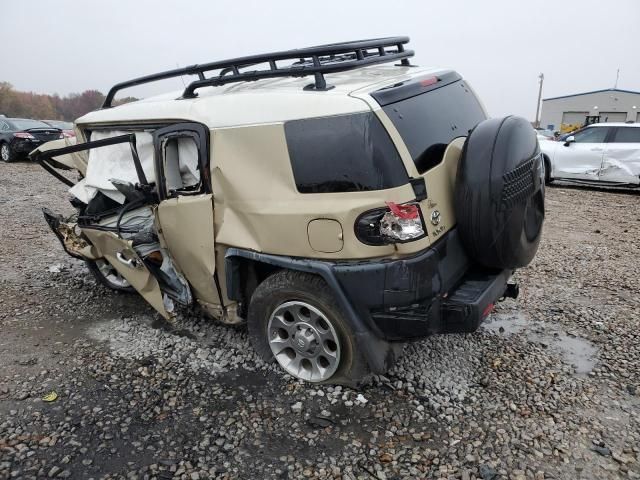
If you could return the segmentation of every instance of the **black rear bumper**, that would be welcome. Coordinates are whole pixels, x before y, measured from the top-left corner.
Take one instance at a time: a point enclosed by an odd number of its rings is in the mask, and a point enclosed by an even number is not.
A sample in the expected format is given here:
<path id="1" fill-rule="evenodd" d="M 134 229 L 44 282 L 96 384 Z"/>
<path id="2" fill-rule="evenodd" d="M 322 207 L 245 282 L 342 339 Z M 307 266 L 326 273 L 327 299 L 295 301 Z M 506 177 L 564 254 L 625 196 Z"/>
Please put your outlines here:
<path id="1" fill-rule="evenodd" d="M 433 246 L 413 257 L 396 260 L 351 263 L 347 265 L 335 264 L 332 269 L 346 296 L 361 317 L 368 319 L 377 336 L 392 341 L 415 339 L 438 333 L 459 333 L 475 331 L 491 310 L 495 302 L 503 296 L 516 296 L 516 291 L 513 286 L 508 289 L 508 280 L 513 272 L 509 270 L 490 270 L 472 264 L 462 248 L 455 229 Z"/>
<path id="2" fill-rule="evenodd" d="M 46 142 L 36 139 L 14 139 L 11 143 L 11 148 L 16 154 L 25 155 L 29 153 L 41 145 Z"/>

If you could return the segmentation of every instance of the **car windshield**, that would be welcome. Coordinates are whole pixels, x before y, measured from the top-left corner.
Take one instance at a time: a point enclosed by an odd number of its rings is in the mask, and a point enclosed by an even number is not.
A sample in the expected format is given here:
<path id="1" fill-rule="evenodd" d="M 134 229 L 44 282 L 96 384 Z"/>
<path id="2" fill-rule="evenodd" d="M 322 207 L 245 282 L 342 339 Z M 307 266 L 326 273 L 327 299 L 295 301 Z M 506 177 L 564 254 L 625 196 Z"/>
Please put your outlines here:
<path id="1" fill-rule="evenodd" d="M 25 130 L 37 128 L 45 128 L 43 129 L 51 128 L 51 126 L 41 121 L 34 120 L 28 119 L 11 119 L 10 121 L 13 126 L 17 129 L 21 130 Z"/>

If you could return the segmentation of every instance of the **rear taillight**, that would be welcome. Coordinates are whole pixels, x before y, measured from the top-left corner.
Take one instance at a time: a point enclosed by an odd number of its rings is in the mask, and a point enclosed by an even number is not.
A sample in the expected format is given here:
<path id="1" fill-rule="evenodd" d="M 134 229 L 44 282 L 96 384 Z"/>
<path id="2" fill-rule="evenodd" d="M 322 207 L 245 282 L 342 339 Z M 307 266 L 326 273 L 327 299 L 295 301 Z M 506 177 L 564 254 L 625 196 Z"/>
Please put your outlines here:
<path id="1" fill-rule="evenodd" d="M 419 207 L 417 203 L 399 204 L 392 202 L 386 202 L 388 208 L 380 208 L 366 212 L 358 217 L 355 227 L 356 236 L 361 242 L 371 245 L 381 245 L 413 241 L 422 238 L 426 235 L 424 226 Z"/>
<path id="2" fill-rule="evenodd" d="M 29 139 L 34 139 L 35 137 L 29 133 L 27 132 L 16 132 L 15 134 L 14 132 L 14 137 L 18 138 Z"/>

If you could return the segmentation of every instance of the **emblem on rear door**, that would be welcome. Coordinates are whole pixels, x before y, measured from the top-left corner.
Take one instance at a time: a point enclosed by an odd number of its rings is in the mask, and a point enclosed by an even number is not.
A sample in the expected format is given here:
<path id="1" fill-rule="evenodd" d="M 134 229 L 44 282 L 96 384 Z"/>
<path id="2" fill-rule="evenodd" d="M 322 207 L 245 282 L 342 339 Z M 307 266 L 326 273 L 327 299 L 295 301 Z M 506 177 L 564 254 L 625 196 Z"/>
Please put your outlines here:
<path id="1" fill-rule="evenodd" d="M 436 226 L 440 223 L 441 217 L 441 215 L 439 211 L 437 210 L 433 210 L 431 214 L 431 223 L 435 226 Z"/>

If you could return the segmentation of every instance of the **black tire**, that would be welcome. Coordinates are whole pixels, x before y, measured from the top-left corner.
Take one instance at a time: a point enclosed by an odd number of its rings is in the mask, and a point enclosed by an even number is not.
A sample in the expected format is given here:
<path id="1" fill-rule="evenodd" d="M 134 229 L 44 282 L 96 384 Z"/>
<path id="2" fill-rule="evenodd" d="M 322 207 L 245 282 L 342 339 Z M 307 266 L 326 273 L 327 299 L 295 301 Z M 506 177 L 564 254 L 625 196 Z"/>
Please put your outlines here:
<path id="1" fill-rule="evenodd" d="M 9 144 L 4 142 L 0 143 L 0 157 L 5 163 L 9 163 L 15 161 L 16 157 L 16 155 Z"/>
<path id="2" fill-rule="evenodd" d="M 101 269 L 96 261 L 89 260 L 85 260 L 87 267 L 98 283 L 110 289 L 115 291 L 128 292 L 135 292 L 134 288 L 126 282 L 126 285 L 112 281 L 105 275 Z M 120 277 L 119 273 L 117 277 Z"/>
<path id="3" fill-rule="evenodd" d="M 528 121 L 519 117 L 510 116 L 503 118 L 489 119 L 478 124 L 469 135 L 465 143 L 456 178 L 455 208 L 460 238 L 469 256 L 483 266 L 498 269 L 512 269 L 526 266 L 533 258 L 537 250 L 541 236 L 544 217 L 544 166 L 536 134 Z"/>
<path id="4" fill-rule="evenodd" d="M 318 276 L 290 270 L 281 270 L 264 280 L 256 289 L 251 298 L 248 315 L 248 332 L 252 346 L 262 359 L 270 363 L 275 362 L 276 359 L 269 345 L 269 337 L 268 326 L 271 315 L 278 307 L 289 302 L 305 302 L 321 311 L 334 329 L 337 334 L 340 345 L 340 357 L 338 367 L 331 377 L 316 383 L 340 384 L 356 387 L 363 381 L 368 373 L 366 362 L 357 349 L 355 338 L 341 310 L 337 304 L 331 291 L 325 282 Z"/>
<path id="5" fill-rule="evenodd" d="M 554 180 L 551 176 L 551 166 L 549 158 L 545 155 L 543 155 L 544 163 L 545 181 L 545 185 L 550 185 L 553 181 Z"/>

